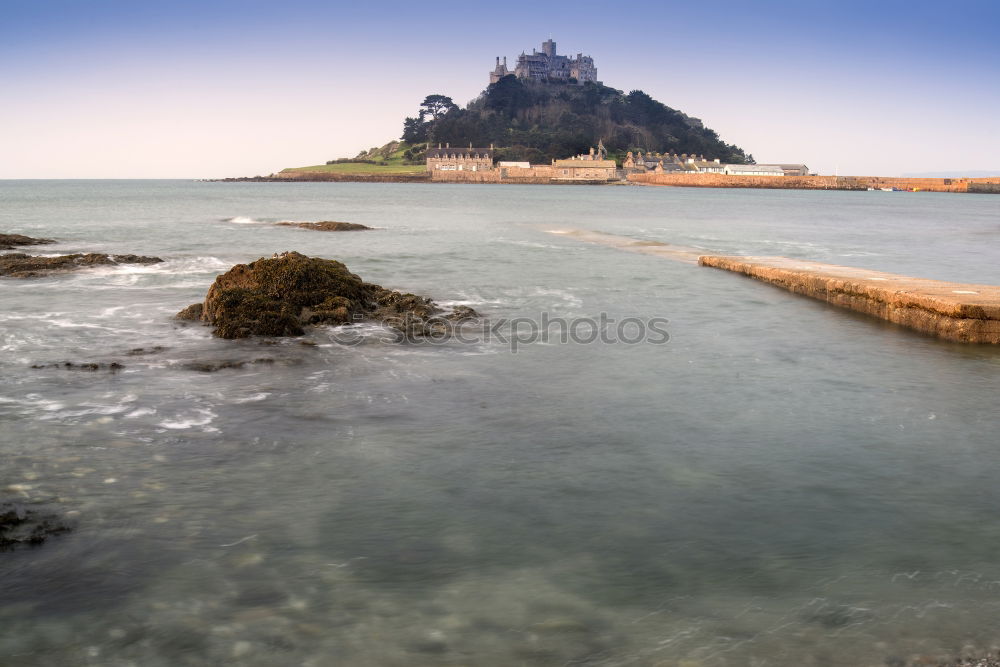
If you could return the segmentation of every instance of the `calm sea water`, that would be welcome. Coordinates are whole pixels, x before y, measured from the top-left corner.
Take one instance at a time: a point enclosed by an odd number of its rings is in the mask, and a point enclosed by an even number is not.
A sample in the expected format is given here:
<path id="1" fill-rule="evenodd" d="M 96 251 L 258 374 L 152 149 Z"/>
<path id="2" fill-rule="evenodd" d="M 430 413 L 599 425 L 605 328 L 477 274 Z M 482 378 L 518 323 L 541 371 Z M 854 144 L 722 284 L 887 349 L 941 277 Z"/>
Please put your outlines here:
<path id="1" fill-rule="evenodd" d="M 546 230 L 589 229 L 732 253 L 775 254 L 957 281 L 1000 283 L 1000 198 L 923 193 L 787 192 L 636 188 L 69 181 L 0 183 L 0 230 L 60 239 L 43 253 L 87 251 L 159 255 L 161 265 L 110 268 L 29 280 L 0 279 L 0 496 L 42 499 L 76 516 L 78 528 L 35 549 L 0 553 L 0 665 L 875 665 L 983 652 L 1000 643 L 1000 484 L 1000 349 L 945 343 L 727 273 L 586 244 Z M 490 318 L 668 318 L 666 345 L 534 342 L 516 350 L 497 338 L 429 346 L 393 343 L 366 327 L 362 345 L 341 345 L 337 330 L 318 328 L 301 341 L 224 341 L 170 316 L 203 296 L 214 277 L 231 265 L 286 250 L 339 259 L 367 280 L 475 308 Z M 333 235 L 267 224 L 278 220 L 329 220 L 365 223 L 377 231 Z M 66 361 L 125 364 L 117 374 L 30 367 Z M 193 362 L 271 360 L 206 374 L 186 367 Z"/>

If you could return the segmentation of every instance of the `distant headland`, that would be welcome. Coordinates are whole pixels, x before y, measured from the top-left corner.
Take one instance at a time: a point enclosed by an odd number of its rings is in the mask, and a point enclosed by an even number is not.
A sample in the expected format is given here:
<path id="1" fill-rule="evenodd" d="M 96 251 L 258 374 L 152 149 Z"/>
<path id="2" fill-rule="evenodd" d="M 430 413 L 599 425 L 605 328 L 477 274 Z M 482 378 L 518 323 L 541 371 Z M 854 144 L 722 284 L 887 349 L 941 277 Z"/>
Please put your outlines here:
<path id="1" fill-rule="evenodd" d="M 659 102 L 641 90 L 621 91 L 599 82 L 595 60 L 581 52 L 573 56 L 560 55 L 551 38 L 529 54 L 522 51 L 512 72 L 498 55 L 486 89 L 463 109 L 445 94 L 427 94 L 415 116 L 404 118 L 401 138 L 349 158 L 332 159 L 321 165 L 284 169 L 269 176 L 229 180 L 495 183 L 518 184 L 628 184 L 718 187 L 908 191 L 1000 192 L 1000 178 L 899 178 L 819 176 L 801 162 L 761 164 L 739 146 L 725 142 L 700 120 Z"/>

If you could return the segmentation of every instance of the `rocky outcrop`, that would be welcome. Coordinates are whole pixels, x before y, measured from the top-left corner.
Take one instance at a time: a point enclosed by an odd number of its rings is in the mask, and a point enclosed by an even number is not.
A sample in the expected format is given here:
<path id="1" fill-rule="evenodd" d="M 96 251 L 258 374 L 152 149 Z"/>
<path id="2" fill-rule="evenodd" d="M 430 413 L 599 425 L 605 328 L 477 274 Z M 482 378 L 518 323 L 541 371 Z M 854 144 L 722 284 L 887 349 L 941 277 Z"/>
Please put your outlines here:
<path id="1" fill-rule="evenodd" d="M 43 506 L 32 503 L 24 503 L 0 500 L 0 551 L 5 551 L 20 546 L 40 545 L 50 536 L 71 531 L 72 525 L 56 513 Z"/>
<path id="2" fill-rule="evenodd" d="M 177 314 L 181 319 L 193 319 L 201 305 L 199 320 L 215 327 L 213 334 L 222 338 L 233 339 L 254 336 L 300 336 L 308 325 L 340 325 L 369 320 L 379 320 L 409 333 L 420 333 L 432 324 L 428 320 L 443 311 L 428 298 L 386 289 L 376 284 L 366 283 L 339 261 L 308 257 L 296 252 L 287 252 L 268 258 L 261 258 L 249 264 L 239 264 L 217 278 L 208 291 L 205 302 L 190 306 Z M 452 314 L 461 319 L 476 317 L 474 310 L 467 309 Z"/>
<path id="3" fill-rule="evenodd" d="M 49 244 L 56 243 L 55 239 L 35 238 L 17 234 L 0 234 L 0 250 L 5 250 L 12 249 L 16 246 L 35 245 Z"/>
<path id="4" fill-rule="evenodd" d="M 344 222 L 330 221 L 322 221 L 318 222 L 283 222 L 275 223 L 279 226 L 290 226 L 321 231 L 352 231 L 371 230 L 371 228 L 361 224 Z"/>
<path id="5" fill-rule="evenodd" d="M 33 256 L 21 253 L 12 253 L 0 256 L 0 276 L 4 276 L 24 278 L 71 271 L 96 266 L 126 264 L 149 264 L 163 262 L 161 258 L 132 255 L 113 255 L 93 253 L 67 255 L 52 257 Z"/>

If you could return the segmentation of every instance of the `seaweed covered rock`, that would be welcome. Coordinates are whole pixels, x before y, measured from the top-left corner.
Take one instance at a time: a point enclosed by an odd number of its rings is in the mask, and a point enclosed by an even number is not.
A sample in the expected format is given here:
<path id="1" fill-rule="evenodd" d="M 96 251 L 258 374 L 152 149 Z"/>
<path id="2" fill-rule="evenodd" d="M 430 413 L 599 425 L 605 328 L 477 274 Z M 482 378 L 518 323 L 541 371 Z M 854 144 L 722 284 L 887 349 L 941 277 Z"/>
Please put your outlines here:
<path id="1" fill-rule="evenodd" d="M 56 243 L 55 239 L 35 238 L 18 234 L 0 234 L 0 250 L 5 250 L 12 249 L 16 246 L 35 245 L 49 244 Z"/>
<path id="2" fill-rule="evenodd" d="M 75 254 L 52 257 L 33 256 L 21 253 L 12 253 L 0 256 L 0 276 L 21 277 L 31 277 L 69 271 L 96 266 L 126 264 L 149 264 L 163 262 L 161 258 L 132 255 L 112 255 L 95 253 Z"/>
<path id="3" fill-rule="evenodd" d="M 371 230 L 372 228 L 366 226 L 358 223 L 353 223 L 333 221 L 321 221 L 319 222 L 283 222 L 275 223 L 279 226 L 290 226 L 321 231 L 352 231 Z"/>
<path id="4" fill-rule="evenodd" d="M 59 515 L 43 506 L 38 506 L 33 503 L 24 503 L 0 500 L 0 551 L 5 551 L 23 545 L 38 545 L 45 541 L 49 536 L 70 531 L 73 527 Z"/>
<path id="5" fill-rule="evenodd" d="M 191 305 L 185 308 L 181 311 L 174 316 L 182 320 L 197 321 L 201 320 L 203 312 L 203 304 L 199 302 Z"/>
<path id="6" fill-rule="evenodd" d="M 342 263 L 334 260 L 308 257 L 296 252 L 288 252 L 268 258 L 261 258 L 249 264 L 239 264 L 217 278 L 208 291 L 205 302 L 201 305 L 200 320 L 215 327 L 214 336 L 231 339 L 253 336 L 298 336 L 304 333 L 304 326 L 320 324 L 337 325 L 373 319 L 391 320 L 389 324 L 412 331 L 414 321 L 421 322 L 441 311 L 429 298 L 398 292 L 365 282 Z M 198 312 L 198 303 L 178 313 L 181 319 L 193 319 Z"/>

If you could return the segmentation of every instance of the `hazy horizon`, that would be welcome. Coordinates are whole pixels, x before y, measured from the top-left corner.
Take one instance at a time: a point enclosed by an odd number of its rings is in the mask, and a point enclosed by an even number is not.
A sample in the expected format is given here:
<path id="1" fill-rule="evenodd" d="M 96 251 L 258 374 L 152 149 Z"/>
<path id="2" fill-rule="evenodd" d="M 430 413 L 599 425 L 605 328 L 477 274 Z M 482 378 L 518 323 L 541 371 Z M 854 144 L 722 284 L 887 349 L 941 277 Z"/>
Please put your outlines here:
<path id="1" fill-rule="evenodd" d="M 424 95 L 441 92 L 463 105 L 483 91 L 496 56 L 507 56 L 509 64 L 551 36 L 561 52 L 592 54 L 604 84 L 624 90 L 641 89 L 660 101 L 695 117 L 763 162 L 804 162 L 815 172 L 864 175 L 999 173 L 1000 135 L 992 129 L 1000 109 L 1000 90 L 995 84 L 1000 48 L 993 36 L 1000 9 L 985 2 L 969 2 L 961 12 L 940 12 L 940 4 L 889 1 L 874 7 L 855 2 L 813 6 L 778 1 L 749 5 L 721 2 L 702 8 L 678 4 L 622 13 L 601 3 L 576 3 L 572 12 L 515 2 L 502 5 L 380 3 L 377 7 L 304 2 L 291 10 L 260 2 L 172 3 L 168 5 L 53 2 L 8 6 L 0 30 L 0 77 L 7 93 L 0 111 L 0 178 L 209 178 L 256 175 L 348 156 L 399 137 L 404 116 L 413 115 Z"/>

